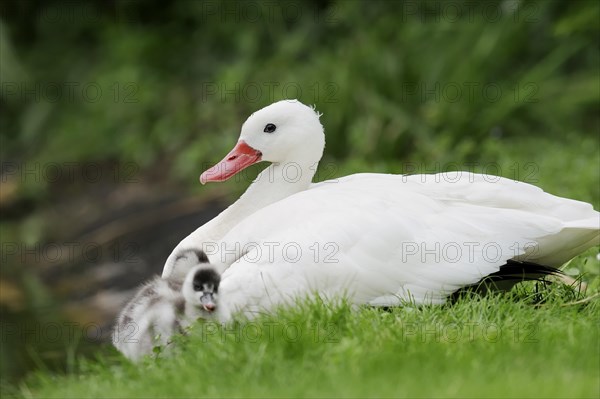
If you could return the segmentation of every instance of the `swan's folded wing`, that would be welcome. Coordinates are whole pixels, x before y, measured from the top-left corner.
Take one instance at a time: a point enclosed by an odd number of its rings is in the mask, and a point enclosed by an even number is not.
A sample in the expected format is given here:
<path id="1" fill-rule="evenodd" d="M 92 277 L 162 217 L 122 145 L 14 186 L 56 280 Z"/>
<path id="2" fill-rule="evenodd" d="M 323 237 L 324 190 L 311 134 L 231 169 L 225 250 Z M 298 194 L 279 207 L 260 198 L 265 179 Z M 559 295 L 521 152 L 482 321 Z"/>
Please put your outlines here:
<path id="1" fill-rule="evenodd" d="M 421 303 L 439 303 L 458 288 L 475 283 L 485 276 L 495 272 L 509 259 L 564 261 L 574 254 L 571 249 L 582 250 L 598 241 L 598 214 L 587 204 L 552 196 L 535 187 L 505 179 L 488 181 L 479 175 L 465 175 L 465 180 L 451 183 L 443 180 L 436 184 L 423 182 L 421 177 L 367 174 L 354 176 L 331 183 L 322 183 L 261 210 L 245 220 L 226 236 L 223 244 L 231 248 L 253 242 L 255 247 L 247 246 L 244 257 L 239 256 L 224 276 L 222 290 L 236 293 L 238 310 L 248 306 L 268 307 L 314 291 L 325 297 L 348 295 L 357 303 L 393 305 L 406 300 Z"/>

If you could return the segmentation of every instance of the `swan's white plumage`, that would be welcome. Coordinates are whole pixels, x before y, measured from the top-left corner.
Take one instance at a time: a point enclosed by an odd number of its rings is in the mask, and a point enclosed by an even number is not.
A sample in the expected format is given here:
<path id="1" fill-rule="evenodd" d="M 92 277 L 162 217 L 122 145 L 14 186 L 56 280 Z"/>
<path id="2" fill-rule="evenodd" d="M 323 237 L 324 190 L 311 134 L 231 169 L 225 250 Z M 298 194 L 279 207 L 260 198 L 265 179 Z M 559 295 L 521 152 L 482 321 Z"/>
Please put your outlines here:
<path id="1" fill-rule="evenodd" d="M 310 189 L 287 198 L 257 212 L 238 224 L 222 241 L 230 250 L 238 243 L 258 243 L 260 249 L 255 248 L 232 264 L 223 276 L 221 294 L 224 299 L 222 317 L 227 320 L 235 310 L 249 315 L 314 291 L 325 297 L 348 295 L 353 302 L 395 306 L 405 300 L 420 303 L 441 303 L 451 293 L 496 271 L 510 259 L 521 259 L 557 267 L 582 250 L 572 244 L 579 242 L 588 247 L 598 243 L 599 215 L 589 204 L 553 196 L 536 187 L 506 179 L 463 172 L 458 181 L 439 175 L 401 176 L 397 175 L 361 174 L 313 185 Z M 294 263 L 295 257 L 276 249 L 272 260 L 266 256 L 268 247 L 265 243 L 279 243 L 278 249 L 289 243 L 297 243 L 302 249 L 302 256 Z M 326 262 L 324 248 L 330 242 L 339 249 L 333 259 L 338 263 Z M 227 264 L 234 258 L 231 253 L 217 253 L 210 260 Z M 322 252 L 315 261 L 313 247 L 316 242 Z"/>
<path id="2" fill-rule="evenodd" d="M 220 317 L 227 321 L 235 311 L 240 311 L 249 316 L 313 292 L 330 299 L 346 294 L 356 304 L 394 305 L 406 300 L 422 303 L 441 303 L 452 292 L 496 271 L 510 259 L 527 260 L 549 266 L 558 266 L 599 241 L 600 215 L 588 204 L 547 194 L 535 186 L 493 176 L 459 172 L 443 174 L 406 176 L 379 174 L 358 174 L 317 184 L 310 184 L 324 147 L 324 134 L 317 112 L 299 102 L 286 100 L 275 103 L 253 114 L 243 125 L 240 140 L 263 154 L 262 160 L 272 162 L 237 202 L 216 218 L 198 229 L 179 244 L 165 265 L 163 278 L 173 273 L 178 252 L 211 244 L 205 249 L 212 263 L 225 272 L 221 284 Z M 294 263 L 281 251 L 285 245 L 298 246 L 303 254 Z M 214 252 L 215 245 L 222 249 L 246 248 L 247 253 L 233 256 L 226 251 Z M 299 180 L 289 179 L 285 169 L 291 165 L 300 170 Z M 274 132 L 262 131 L 268 122 L 278 126 Z M 315 260 L 315 242 L 320 250 Z M 327 258 L 336 247 L 337 251 L 332 258 Z M 248 243 L 257 243 L 258 247 L 247 247 Z"/>

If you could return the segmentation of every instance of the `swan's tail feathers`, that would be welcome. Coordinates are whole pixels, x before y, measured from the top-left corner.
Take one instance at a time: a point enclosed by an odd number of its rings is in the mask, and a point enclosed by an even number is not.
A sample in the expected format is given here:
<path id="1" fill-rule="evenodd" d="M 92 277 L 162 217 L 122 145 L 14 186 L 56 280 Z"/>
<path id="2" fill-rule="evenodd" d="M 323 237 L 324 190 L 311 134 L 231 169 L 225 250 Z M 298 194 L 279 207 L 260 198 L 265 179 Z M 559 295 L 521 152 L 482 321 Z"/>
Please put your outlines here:
<path id="1" fill-rule="evenodd" d="M 596 232 L 600 230 L 600 213 L 594 211 L 595 215 L 592 217 L 588 217 L 584 219 L 574 220 L 565 223 L 565 226 L 569 228 L 575 228 L 584 229 L 595 230 Z"/>
<path id="2" fill-rule="evenodd" d="M 559 267 L 576 256 L 588 249 L 595 246 L 600 245 L 600 213 L 597 217 L 589 218 L 565 223 L 564 227 L 560 233 L 553 236 L 549 236 L 538 240 L 537 252 L 526 255 L 528 260 L 536 263 L 555 267 Z"/>
<path id="3" fill-rule="evenodd" d="M 567 276 L 556 268 L 526 261 L 508 260 L 506 264 L 502 265 L 498 271 L 486 276 L 479 282 L 463 287 L 451 294 L 449 298 L 451 302 L 455 302 L 461 295 L 467 292 L 474 292 L 484 294 L 491 292 L 505 292 L 509 291 L 517 284 L 524 281 L 540 281 L 547 277 L 554 276 L 561 280 Z"/>

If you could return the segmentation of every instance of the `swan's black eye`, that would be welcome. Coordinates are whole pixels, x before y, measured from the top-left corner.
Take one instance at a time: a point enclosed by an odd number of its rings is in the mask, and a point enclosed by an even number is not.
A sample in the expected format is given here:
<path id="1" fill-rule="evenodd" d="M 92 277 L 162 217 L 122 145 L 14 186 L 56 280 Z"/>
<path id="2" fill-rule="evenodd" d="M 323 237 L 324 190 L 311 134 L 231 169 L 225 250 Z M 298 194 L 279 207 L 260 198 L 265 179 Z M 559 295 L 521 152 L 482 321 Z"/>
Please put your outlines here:
<path id="1" fill-rule="evenodd" d="M 274 124 L 270 123 L 266 125 L 264 129 L 264 132 L 268 133 L 272 133 L 276 130 L 276 126 Z"/>

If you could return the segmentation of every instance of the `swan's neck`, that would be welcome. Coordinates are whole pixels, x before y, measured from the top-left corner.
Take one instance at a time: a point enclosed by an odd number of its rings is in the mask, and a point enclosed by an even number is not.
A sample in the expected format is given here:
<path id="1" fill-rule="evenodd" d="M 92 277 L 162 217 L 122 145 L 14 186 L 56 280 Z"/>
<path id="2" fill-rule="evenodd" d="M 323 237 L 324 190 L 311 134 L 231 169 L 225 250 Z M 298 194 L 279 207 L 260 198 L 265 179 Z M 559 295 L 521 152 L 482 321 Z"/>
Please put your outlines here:
<path id="1" fill-rule="evenodd" d="M 176 258 L 183 250 L 198 248 L 203 249 L 210 256 L 209 246 L 213 250 L 223 237 L 244 219 L 260 209 L 294 194 L 307 189 L 310 185 L 317 168 L 318 162 L 322 154 L 322 149 L 316 158 L 305 157 L 303 162 L 274 163 L 262 171 L 242 196 L 234 203 L 213 219 L 197 229 L 178 244 L 169 257 L 163 270 L 163 277 L 174 275 L 183 277 L 188 269 L 175 270 Z"/>
<path id="2" fill-rule="evenodd" d="M 289 163 L 274 163 L 262 171 L 241 197 L 233 204 L 216 217 L 200 228 L 207 232 L 211 239 L 215 241 L 220 239 L 238 223 L 245 218 L 260 209 L 296 193 L 307 189 L 310 185 L 318 163 L 311 164 L 305 163 L 287 162 Z"/>
<path id="3" fill-rule="evenodd" d="M 216 244 L 240 222 L 258 210 L 308 188 L 316 171 L 325 146 L 324 136 L 319 140 L 314 140 L 306 144 L 301 153 L 296 153 L 296 158 L 302 161 L 274 163 L 262 171 L 242 196 L 235 202 L 213 219 L 199 228 L 180 242 L 168 258 L 163 271 L 163 277 L 174 275 L 180 277 L 184 276 L 187 270 L 174 270 L 178 254 L 187 249 L 203 249 L 210 256 L 207 245 L 212 245 L 213 251 Z"/>

